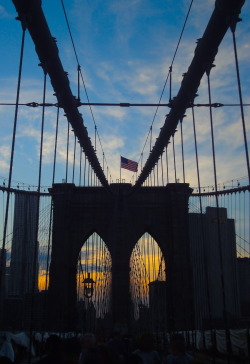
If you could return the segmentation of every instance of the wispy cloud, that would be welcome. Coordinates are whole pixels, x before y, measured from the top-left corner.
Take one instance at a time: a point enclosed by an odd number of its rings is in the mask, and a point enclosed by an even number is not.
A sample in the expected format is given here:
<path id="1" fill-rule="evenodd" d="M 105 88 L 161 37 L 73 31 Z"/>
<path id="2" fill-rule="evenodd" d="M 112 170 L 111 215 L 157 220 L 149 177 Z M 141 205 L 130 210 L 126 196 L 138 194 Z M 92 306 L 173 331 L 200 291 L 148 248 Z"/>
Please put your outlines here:
<path id="1" fill-rule="evenodd" d="M 175 49 L 185 18 L 189 6 L 183 1 L 177 4 L 173 0 L 156 7 L 155 2 L 136 0 L 129 3 L 122 1 L 110 1 L 107 7 L 101 1 L 93 2 L 84 2 L 76 1 L 66 5 L 72 31 L 89 99 L 93 102 L 157 103 L 161 95 Z M 93 107 L 92 109 L 109 167 L 115 179 L 119 177 L 119 158 L 120 154 L 138 161 L 155 114 L 155 108 L 145 108 Z M 182 79 L 182 74 L 186 72 L 194 54 L 196 39 L 202 35 L 208 20 L 214 7 L 214 0 L 205 0 L 193 5 L 173 67 L 172 78 L 172 96 L 177 95 Z M 211 71 L 212 96 L 213 102 L 232 103 L 238 101 L 233 50 L 230 31 L 223 41 L 215 60 L 216 67 Z M 242 158 L 242 133 L 240 126 L 240 117 L 234 108 L 213 110 L 216 135 L 216 149 L 236 162 Z M 35 165 L 38 159 L 40 144 L 41 108 L 20 108 L 18 117 L 16 158 L 20 164 L 21 157 L 26 158 L 29 165 Z M 75 95 L 77 94 L 77 66 L 62 10 L 58 8 L 58 19 L 52 17 L 49 6 L 45 6 L 52 33 L 56 37 L 60 55 L 65 69 L 69 72 L 70 84 Z M 22 78 L 20 102 L 42 101 L 42 72 L 28 73 L 29 69 L 37 68 L 37 58 L 34 51 L 34 58 L 25 59 L 25 71 Z M 195 108 L 198 146 L 201 156 L 201 164 L 206 176 L 207 161 L 204 156 L 210 149 L 209 135 L 210 131 L 208 108 Z M 242 85 L 246 102 L 247 83 L 249 79 L 248 64 L 250 49 L 247 25 L 244 21 L 237 26 L 238 53 L 242 78 Z M 55 108 L 46 108 L 43 153 L 43 164 L 48 167 L 53 161 L 56 115 Z M 0 97 L 2 102 L 15 102 L 17 75 L 9 70 L 1 75 Z M 183 123 L 187 163 L 190 171 L 195 167 L 191 116 L 189 109 Z M 57 162 L 62 171 L 65 169 L 67 137 L 67 121 L 61 116 L 58 139 Z M 154 144 L 169 108 L 159 108 L 153 125 L 151 143 Z M 95 128 L 89 107 L 80 108 L 93 145 L 95 140 Z M 5 135 L 11 138 L 14 108 L 7 112 L 2 105 L 0 111 L 5 113 L 5 123 L 0 119 Z M 208 103 L 206 77 L 201 83 L 195 103 Z M 69 163 L 73 163 L 74 138 L 70 130 Z M 47 102 L 56 102 L 52 89 L 48 85 Z M 10 14 L 10 7 L 0 6 L 0 17 Z M 162 102 L 169 102 L 169 82 L 163 95 Z M 97 154 L 102 165 L 102 152 L 97 140 Z M 145 162 L 149 149 L 149 139 L 142 158 Z M 81 84 L 81 101 L 87 101 L 84 89 Z M 123 170 L 125 178 L 131 181 L 132 173 Z M 176 134 L 176 148 L 180 151 L 180 138 Z M 7 140 L 2 139 L 0 145 L 7 150 Z M 79 166 L 79 151 L 75 164 Z M 222 169 L 227 176 L 228 166 Z M 221 156 L 222 163 L 228 164 Z M 7 163 L 7 156 L 2 159 Z M 28 42 L 30 55 L 30 48 L 32 44 Z M 228 147 L 230 152 L 224 153 Z"/>
<path id="2" fill-rule="evenodd" d="M 4 6 L 0 5 L 0 18 L 11 18 L 14 16 L 8 12 L 5 8 Z"/>

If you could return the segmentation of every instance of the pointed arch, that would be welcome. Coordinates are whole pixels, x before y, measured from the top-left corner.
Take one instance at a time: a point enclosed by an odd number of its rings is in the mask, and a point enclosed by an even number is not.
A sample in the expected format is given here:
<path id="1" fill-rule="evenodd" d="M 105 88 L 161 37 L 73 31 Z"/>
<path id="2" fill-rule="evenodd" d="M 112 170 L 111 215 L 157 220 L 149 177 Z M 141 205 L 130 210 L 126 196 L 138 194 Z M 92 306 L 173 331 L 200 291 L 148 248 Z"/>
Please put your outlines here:
<path id="1" fill-rule="evenodd" d="M 77 292 L 78 302 L 83 302 L 86 309 L 91 303 L 92 308 L 95 312 L 95 319 L 102 319 L 110 312 L 110 300 L 112 277 L 111 271 L 112 267 L 112 262 L 110 253 L 108 248 L 101 236 L 94 231 L 82 240 L 82 247 L 79 254 L 77 268 Z M 84 296 L 84 279 L 88 278 L 89 277 L 94 281 L 93 286 L 94 284 L 93 295 L 89 297 Z"/>
<path id="2" fill-rule="evenodd" d="M 134 308 L 134 318 L 146 328 L 155 324 L 152 320 L 149 320 L 150 316 L 152 319 L 152 309 L 153 309 L 151 300 L 152 298 L 152 294 L 156 294 L 156 286 L 162 285 L 161 286 L 164 292 L 166 287 L 166 269 L 165 260 L 162 252 L 157 242 L 150 233 L 146 231 L 140 238 L 135 245 L 130 258 L 130 287 L 131 297 Z M 160 298 L 154 297 L 155 305 Z"/>

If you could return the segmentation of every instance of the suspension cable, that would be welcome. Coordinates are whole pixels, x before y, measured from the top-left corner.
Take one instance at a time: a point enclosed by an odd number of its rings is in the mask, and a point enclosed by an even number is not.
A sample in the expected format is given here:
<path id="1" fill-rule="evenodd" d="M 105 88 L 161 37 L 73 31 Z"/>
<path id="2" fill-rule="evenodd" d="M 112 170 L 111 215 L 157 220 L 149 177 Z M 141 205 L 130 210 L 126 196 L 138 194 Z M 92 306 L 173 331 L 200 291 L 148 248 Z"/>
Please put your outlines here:
<path id="1" fill-rule="evenodd" d="M 66 178 L 66 184 L 68 181 L 68 169 L 69 153 L 69 122 L 67 125 L 67 142 L 66 157 L 66 176 L 65 180 Z"/>
<path id="2" fill-rule="evenodd" d="M 168 159 L 168 155 L 167 144 L 165 148 L 166 150 L 166 162 L 167 176 L 167 185 L 169 182 L 169 172 Z"/>
<path id="3" fill-rule="evenodd" d="M 74 148 L 73 159 L 73 163 L 72 178 L 72 183 L 74 183 L 75 169 L 75 165 L 76 149 L 76 135 L 74 138 Z"/>
<path id="4" fill-rule="evenodd" d="M 163 151 L 164 147 L 171 136 L 179 121 L 182 116 L 193 101 L 200 83 L 202 77 L 206 70 L 208 62 L 214 59 L 218 51 L 218 47 L 226 33 L 230 25 L 228 13 L 229 11 L 228 7 L 224 3 L 220 6 L 216 3 L 215 8 L 212 14 L 209 22 L 202 37 L 199 41 L 196 47 L 193 59 L 186 74 L 185 74 L 178 93 L 174 100 L 173 105 L 169 113 L 166 117 L 164 124 L 160 131 L 159 135 L 139 177 L 138 178 L 133 190 L 136 190 L 144 181 L 152 168 L 154 168 L 155 162 Z M 244 2 L 244 0 L 234 3 L 232 9 L 230 8 L 230 13 L 239 13 Z"/>
<path id="5" fill-rule="evenodd" d="M 25 34 L 26 28 L 23 21 L 22 24 L 22 31 L 21 46 L 19 64 L 17 87 L 16 99 L 15 110 L 12 139 L 11 154 L 9 171 L 8 184 L 5 213 L 4 223 L 3 236 L 0 265 L 0 293 L 1 290 L 3 279 L 2 279 L 4 263 L 4 252 L 6 244 L 6 237 L 8 221 L 9 208 L 10 194 L 10 190 L 12 179 L 12 174 L 14 158 L 15 146 L 16 132 L 17 126 L 18 106 L 20 94 L 21 80 L 24 50 L 25 38 Z"/>
<path id="6" fill-rule="evenodd" d="M 158 113 L 159 106 L 161 103 L 162 98 L 165 91 L 165 90 L 169 77 L 171 77 L 172 69 L 173 64 L 178 51 L 181 40 L 184 32 L 189 15 L 192 7 L 193 1 L 194 0 L 191 0 L 189 8 L 180 34 L 177 44 L 171 63 L 170 68 L 169 66 L 169 71 L 166 78 L 161 94 L 159 100 L 153 119 L 151 123 L 149 131 L 147 135 L 146 140 L 143 147 L 142 152 L 143 153 L 146 146 L 147 141 L 150 134 L 150 128 L 152 132 L 152 127 L 155 121 L 157 113 Z M 171 85 L 170 88 L 170 98 L 169 96 L 170 100 L 172 96 L 171 93 Z M 172 84 L 172 80 L 171 78 L 171 82 Z M 150 150 L 151 152 L 151 147 Z"/>
<path id="7" fill-rule="evenodd" d="M 173 133 L 172 138 L 173 154 L 174 170 L 175 179 L 175 183 L 177 183 L 176 167 L 176 163 L 175 150 L 174 135 Z"/>
<path id="8" fill-rule="evenodd" d="M 95 128 L 97 127 L 94 115 L 93 110 L 90 104 L 89 98 L 86 86 L 84 80 L 80 65 L 78 56 L 77 54 L 75 45 L 71 30 L 68 19 L 67 13 L 64 5 L 64 1 L 62 0 L 61 1 L 61 2 L 65 18 L 70 37 L 74 52 L 77 63 L 78 76 L 80 73 L 80 77 L 82 81 L 86 97 L 89 104 L 89 106 L 92 118 Z M 102 153 L 105 154 L 103 148 L 99 133 L 98 134 L 98 130 L 97 129 L 97 134 L 101 149 Z M 78 86 L 78 98 L 80 102 L 80 95 L 79 84 Z M 108 166 L 107 161 L 105 156 L 105 161 Z"/>
<path id="9" fill-rule="evenodd" d="M 79 179 L 79 186 L 81 186 L 81 182 L 82 172 L 82 156 L 83 152 L 82 154 L 82 149 L 80 145 L 80 164 Z"/>
<path id="10" fill-rule="evenodd" d="M 34 313 L 35 299 L 36 279 L 37 264 L 38 246 L 39 223 L 40 200 L 41 181 L 42 165 L 43 148 L 44 130 L 45 110 L 45 106 L 42 109 L 42 119 L 41 126 L 40 145 L 39 162 L 38 179 L 38 190 L 37 188 L 38 193 L 36 211 L 36 219 L 37 217 L 36 226 L 36 232 L 35 234 L 36 238 L 34 250 L 33 264 L 32 279 L 32 292 L 31 307 L 30 316 L 31 320 L 30 325 L 30 333 L 29 356 L 29 363 L 31 363 L 32 341 L 33 325 Z M 46 65 L 43 65 L 44 74 L 43 97 L 43 103 L 45 103 L 46 93 L 46 84 L 47 78 Z"/>
<path id="11" fill-rule="evenodd" d="M 53 168 L 52 183 L 54 183 L 55 177 L 56 158 L 57 156 L 57 147 L 58 133 L 59 117 L 59 105 L 57 108 L 56 126 L 55 140 L 54 151 L 54 153 Z"/>
<path id="12" fill-rule="evenodd" d="M 239 20 L 238 16 L 237 18 L 234 17 L 230 27 L 233 39 L 233 43 L 235 59 L 235 63 L 237 76 L 238 89 L 240 102 L 240 106 L 242 123 L 243 133 L 244 138 L 245 150 L 247 166 L 249 185 L 250 183 L 250 168 L 249 159 L 248 146 L 246 132 L 245 119 L 243 106 L 243 102 L 241 84 L 239 68 L 239 65 L 237 51 L 236 39 L 235 35 L 236 25 Z"/>
<path id="13" fill-rule="evenodd" d="M 215 189 L 216 195 L 215 193 L 216 207 L 217 219 L 218 241 L 219 254 L 220 268 L 220 278 L 222 290 L 223 313 L 224 320 L 225 324 L 226 344 L 228 353 L 231 353 L 231 347 L 230 334 L 228 324 L 228 317 L 226 307 L 225 283 L 223 272 L 223 268 L 224 264 L 223 265 L 222 248 L 222 244 L 221 231 L 219 221 L 220 221 L 219 210 L 219 205 L 217 191 L 217 172 L 216 168 L 215 147 L 214 139 L 213 120 L 212 109 L 210 106 L 209 110 L 210 120 L 211 135 L 212 149 L 213 163 L 214 181 Z M 211 101 L 211 95 L 210 76 L 211 69 L 215 65 L 211 64 L 207 69 L 206 73 L 207 77 L 208 90 L 209 104 Z M 230 363 L 230 359 L 228 355 L 228 363 Z"/>
<path id="14" fill-rule="evenodd" d="M 185 166 L 184 151 L 183 133 L 183 119 L 185 115 L 180 119 L 181 131 L 181 142 L 182 158 L 182 163 L 183 177 L 183 181 L 185 184 Z"/>
<path id="15" fill-rule="evenodd" d="M 164 186 L 164 179 L 163 166 L 163 162 L 162 153 L 161 156 L 161 164 L 162 178 L 162 186 Z"/>
<path id="16" fill-rule="evenodd" d="M 52 202 L 51 200 L 50 208 L 49 229 L 48 239 L 47 250 L 46 269 L 45 282 L 45 294 L 43 310 L 43 323 L 45 323 L 45 315 L 47 300 L 48 281 L 49 275 L 49 264 L 51 245 L 52 224 L 52 215 L 53 207 Z M 55 136 L 54 151 L 53 165 L 52 182 L 52 186 L 53 186 L 55 179 L 55 169 L 56 165 L 57 149 L 58 134 L 59 116 L 59 112 L 60 110 L 59 105 L 57 109 L 56 124 Z"/>
<path id="17" fill-rule="evenodd" d="M 203 259 L 205 271 L 205 289 L 207 297 L 208 311 L 209 322 L 210 328 L 210 332 L 212 343 L 215 349 L 215 343 L 213 339 L 214 337 L 212 330 L 212 323 L 211 304 L 211 300 L 209 288 L 208 277 L 208 264 L 205 252 L 205 233 L 204 218 L 203 211 L 202 200 L 200 192 L 201 192 L 200 179 L 200 173 L 199 164 L 198 149 L 197 144 L 196 127 L 194 109 L 192 106 L 192 114 L 193 130 L 195 147 L 196 165 L 197 178 L 198 182 L 199 198 L 199 204 L 201 223 L 202 238 L 203 254 Z M 215 356 L 213 352 L 213 364 L 215 361 Z"/>

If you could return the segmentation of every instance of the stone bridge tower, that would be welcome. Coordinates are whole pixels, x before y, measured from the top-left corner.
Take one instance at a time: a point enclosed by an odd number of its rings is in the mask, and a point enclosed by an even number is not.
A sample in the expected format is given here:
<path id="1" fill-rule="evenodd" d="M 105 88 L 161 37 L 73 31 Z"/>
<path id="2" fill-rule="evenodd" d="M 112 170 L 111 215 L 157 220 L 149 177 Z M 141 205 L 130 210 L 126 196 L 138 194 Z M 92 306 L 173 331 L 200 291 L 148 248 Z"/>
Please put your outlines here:
<path id="1" fill-rule="evenodd" d="M 53 202 L 53 230 L 49 288 L 48 297 L 48 311 L 49 325 L 51 329 L 65 331 L 74 330 L 76 322 L 76 269 L 78 256 L 83 244 L 92 233 L 96 232 L 103 240 L 109 249 L 112 260 L 112 327 L 125 331 L 129 330 L 130 304 L 129 281 L 129 262 L 132 251 L 136 243 L 145 232 L 149 232 L 155 239 L 162 251 L 166 263 L 167 289 L 167 314 L 169 329 L 173 330 L 190 328 L 192 324 L 192 305 L 193 300 L 192 289 L 192 276 L 189 252 L 188 215 L 188 201 L 191 191 L 188 184 L 177 184 L 169 184 L 165 187 L 142 187 L 133 193 L 131 184 L 110 184 L 110 191 L 101 187 L 77 187 L 73 184 L 54 184 L 51 191 Z"/>

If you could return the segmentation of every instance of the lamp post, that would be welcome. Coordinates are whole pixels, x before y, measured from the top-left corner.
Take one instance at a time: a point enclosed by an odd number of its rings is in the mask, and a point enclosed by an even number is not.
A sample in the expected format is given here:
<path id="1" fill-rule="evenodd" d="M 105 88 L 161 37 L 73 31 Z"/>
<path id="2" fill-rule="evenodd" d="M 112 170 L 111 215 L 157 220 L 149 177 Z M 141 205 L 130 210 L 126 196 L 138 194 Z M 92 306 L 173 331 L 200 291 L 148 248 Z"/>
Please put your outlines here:
<path id="1" fill-rule="evenodd" d="M 92 328 L 91 326 L 92 316 L 94 312 L 93 311 L 93 306 L 90 301 L 92 299 L 94 291 L 94 284 L 95 284 L 94 280 L 90 277 L 90 273 L 88 271 L 88 277 L 84 279 L 82 283 L 83 283 L 84 291 L 83 291 L 85 299 L 86 297 L 87 299 L 87 321 L 86 320 L 87 328 L 90 332 Z"/>
<path id="2" fill-rule="evenodd" d="M 82 283 L 83 283 L 84 289 L 84 297 L 85 297 L 89 300 L 91 298 L 92 298 L 94 291 L 94 285 L 95 283 L 93 279 L 91 277 L 90 279 L 90 274 L 88 271 L 88 277 L 84 279 Z"/>

